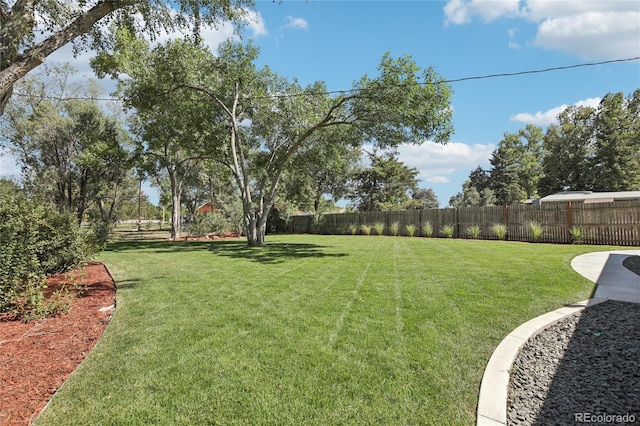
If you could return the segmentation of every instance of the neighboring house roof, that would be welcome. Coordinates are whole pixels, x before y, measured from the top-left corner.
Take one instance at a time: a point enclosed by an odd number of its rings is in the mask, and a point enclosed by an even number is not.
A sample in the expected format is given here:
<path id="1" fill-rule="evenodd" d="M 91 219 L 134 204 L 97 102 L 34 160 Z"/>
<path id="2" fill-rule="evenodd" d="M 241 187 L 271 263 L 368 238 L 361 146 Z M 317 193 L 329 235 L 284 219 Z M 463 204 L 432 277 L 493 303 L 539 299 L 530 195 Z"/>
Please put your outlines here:
<path id="1" fill-rule="evenodd" d="M 538 200 L 539 203 L 566 202 L 571 201 L 589 203 L 599 203 L 620 201 L 627 200 L 635 200 L 640 199 L 640 191 L 601 192 L 581 191 L 568 191 L 549 195 Z"/>
<path id="2" fill-rule="evenodd" d="M 207 202 L 198 208 L 196 211 L 197 214 L 203 214 L 215 212 L 220 210 L 218 206 L 216 205 L 212 205 L 212 203 L 211 202 Z"/>

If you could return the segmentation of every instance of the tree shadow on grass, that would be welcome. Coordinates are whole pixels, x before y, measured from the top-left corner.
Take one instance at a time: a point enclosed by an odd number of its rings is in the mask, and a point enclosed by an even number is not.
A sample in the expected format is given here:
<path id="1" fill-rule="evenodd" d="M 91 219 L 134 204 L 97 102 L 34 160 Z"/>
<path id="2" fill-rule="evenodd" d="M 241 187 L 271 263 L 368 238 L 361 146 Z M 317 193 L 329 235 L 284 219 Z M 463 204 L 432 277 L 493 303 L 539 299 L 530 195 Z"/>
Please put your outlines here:
<path id="1" fill-rule="evenodd" d="M 138 278 L 133 278 L 135 279 L 127 279 L 115 282 L 117 290 L 121 290 L 133 288 L 138 286 L 143 280 Z"/>
<path id="2" fill-rule="evenodd" d="M 225 242 L 228 244 L 222 244 L 216 243 L 209 245 L 209 250 L 217 255 L 240 259 L 245 259 L 266 264 L 276 264 L 295 259 L 308 258 L 344 257 L 349 255 L 345 253 L 327 253 L 325 249 L 329 246 L 304 243 L 267 243 L 262 247 L 248 247 L 246 242 L 241 243 L 237 242 Z"/>
<path id="3" fill-rule="evenodd" d="M 305 243 L 290 243 L 268 242 L 262 247 L 249 247 L 244 240 L 225 241 L 181 241 L 177 242 L 159 241 L 123 241 L 109 244 L 105 251 L 112 252 L 120 252 L 144 250 L 160 253 L 199 251 L 208 251 L 218 256 L 224 256 L 237 259 L 244 259 L 266 264 L 277 264 L 292 260 L 305 258 L 344 257 L 349 255 L 345 253 L 327 253 L 329 246 Z"/>
<path id="4" fill-rule="evenodd" d="M 177 242 L 161 240 L 137 240 L 135 241 L 121 241 L 109 243 L 103 251 L 108 252 L 145 251 L 163 253 L 193 251 L 206 251 L 209 245 L 213 243 L 212 241 L 177 241 Z"/>

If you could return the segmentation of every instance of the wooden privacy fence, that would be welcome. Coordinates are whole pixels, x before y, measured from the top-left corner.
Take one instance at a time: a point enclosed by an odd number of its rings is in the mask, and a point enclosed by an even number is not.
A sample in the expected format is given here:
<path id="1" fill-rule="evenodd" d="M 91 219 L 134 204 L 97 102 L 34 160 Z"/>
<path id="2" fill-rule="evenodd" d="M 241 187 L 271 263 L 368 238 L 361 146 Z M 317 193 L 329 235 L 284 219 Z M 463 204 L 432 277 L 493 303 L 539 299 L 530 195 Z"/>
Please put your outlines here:
<path id="1" fill-rule="evenodd" d="M 445 226 L 453 227 L 455 238 L 471 238 L 469 227 L 479 227 L 479 239 L 497 239 L 492 227 L 497 224 L 505 225 L 507 229 L 507 240 L 516 241 L 531 241 L 530 223 L 540 224 L 543 231 L 539 241 L 550 243 L 573 243 L 577 231 L 581 232 L 582 243 L 633 246 L 640 246 L 640 200 L 609 203 L 552 203 L 537 205 L 513 205 L 377 212 L 360 212 L 324 215 L 318 224 L 314 225 L 312 216 L 294 216 L 285 231 L 295 233 L 351 234 L 354 227 L 361 234 L 361 225 L 372 225 L 379 223 L 384 225 L 384 233 L 388 235 L 393 224 L 398 224 L 398 235 L 408 235 L 406 225 L 413 225 L 416 229 L 415 236 L 424 236 L 423 225 L 428 222 L 432 225 L 434 237 L 440 235 Z"/>

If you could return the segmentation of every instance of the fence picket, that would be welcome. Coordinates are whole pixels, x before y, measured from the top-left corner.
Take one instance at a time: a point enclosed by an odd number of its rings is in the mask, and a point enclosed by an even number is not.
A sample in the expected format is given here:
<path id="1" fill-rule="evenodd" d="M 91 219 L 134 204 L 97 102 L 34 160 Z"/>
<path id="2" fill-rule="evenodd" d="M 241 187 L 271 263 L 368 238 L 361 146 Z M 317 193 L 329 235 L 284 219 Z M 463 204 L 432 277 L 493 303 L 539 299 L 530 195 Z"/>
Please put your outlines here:
<path id="1" fill-rule="evenodd" d="M 583 234 L 583 242 L 588 244 L 609 245 L 640 246 L 640 200 L 609 203 L 551 203 L 539 205 L 519 205 L 474 207 L 379 212 L 361 212 L 326 214 L 314 231 L 313 216 L 294 216 L 287 227 L 288 231 L 295 233 L 317 232 L 327 234 L 349 234 L 351 225 L 355 225 L 360 233 L 360 225 L 382 223 L 385 227 L 385 234 L 389 233 L 390 227 L 397 222 L 399 226 L 399 235 L 407 235 L 406 225 L 414 225 L 417 230 L 416 235 L 422 235 L 423 223 L 430 222 L 434 230 L 434 236 L 439 236 L 444 226 L 451 225 L 456 231 L 455 238 L 468 238 L 467 231 L 468 227 L 473 225 L 481 227 L 480 239 L 495 239 L 490 230 L 494 224 L 506 223 L 508 230 L 508 239 L 514 241 L 530 241 L 528 222 L 536 222 L 544 227 L 541 242 L 556 243 L 571 243 L 571 228 L 579 228 Z"/>

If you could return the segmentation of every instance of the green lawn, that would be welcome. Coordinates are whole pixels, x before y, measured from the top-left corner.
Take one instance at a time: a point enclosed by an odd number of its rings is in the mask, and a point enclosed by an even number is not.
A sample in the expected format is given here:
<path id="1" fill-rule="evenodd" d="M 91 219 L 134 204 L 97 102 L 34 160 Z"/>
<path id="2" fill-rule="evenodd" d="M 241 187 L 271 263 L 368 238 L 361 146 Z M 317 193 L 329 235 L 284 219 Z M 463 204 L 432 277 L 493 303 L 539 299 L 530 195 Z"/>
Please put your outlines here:
<path id="1" fill-rule="evenodd" d="M 117 310 L 101 342 L 52 400 L 37 425 L 118 425 L 149 424 L 338 425 L 352 424 L 473 425 L 479 385 L 486 362 L 501 339 L 522 322 L 568 303 L 588 298 L 594 286 L 570 269 L 570 260 L 579 253 L 609 249 L 601 247 L 419 238 L 297 235 L 267 237 L 267 247 L 250 250 L 243 241 L 173 243 L 148 241 L 116 243 L 100 255 L 118 283 Z"/>

